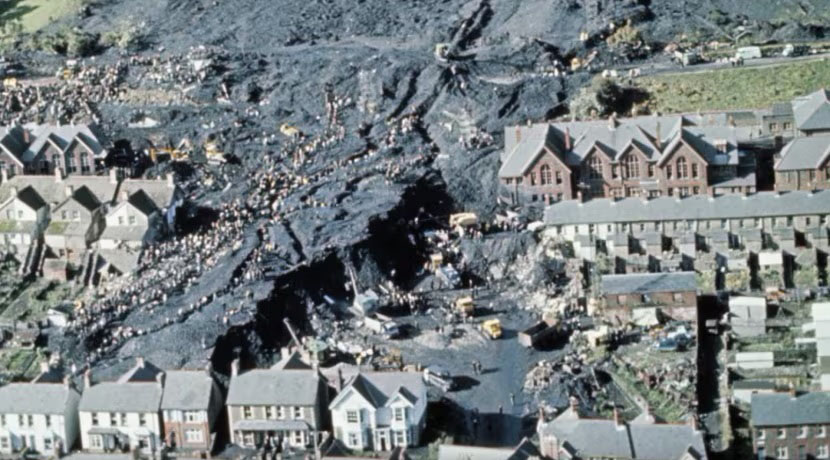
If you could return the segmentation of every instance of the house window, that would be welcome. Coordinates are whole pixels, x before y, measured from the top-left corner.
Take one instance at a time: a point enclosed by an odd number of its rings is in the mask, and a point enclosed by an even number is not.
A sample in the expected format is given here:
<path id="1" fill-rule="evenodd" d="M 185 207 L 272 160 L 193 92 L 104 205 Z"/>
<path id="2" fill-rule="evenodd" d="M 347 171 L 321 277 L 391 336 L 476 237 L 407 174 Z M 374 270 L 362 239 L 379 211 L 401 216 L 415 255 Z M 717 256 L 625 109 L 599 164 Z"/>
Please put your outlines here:
<path id="1" fill-rule="evenodd" d="M 778 439 L 785 439 L 786 437 L 786 430 L 783 428 L 779 428 L 777 431 L 777 435 Z"/>
<path id="2" fill-rule="evenodd" d="M 117 417 L 115 413 L 110 413 L 109 415 L 110 421 L 110 425 L 113 426 L 118 426 L 118 424 Z"/>
<path id="3" fill-rule="evenodd" d="M 700 193 L 700 188 L 698 186 L 694 186 L 693 189 L 693 193 L 696 195 Z"/>
<path id="4" fill-rule="evenodd" d="M 14 218 L 14 215 L 12 210 L 7 210 L 7 212 L 6 214 L 8 219 L 10 219 L 10 220 Z"/>
<path id="5" fill-rule="evenodd" d="M 665 169 L 667 179 L 672 179 L 673 174 L 671 165 L 667 165 Z"/>
<path id="6" fill-rule="evenodd" d="M 761 429 L 757 429 L 759 430 L 756 430 L 756 435 L 757 439 L 761 440 L 765 439 L 765 430 Z"/>
<path id="7" fill-rule="evenodd" d="M 394 444 L 397 446 L 402 446 L 406 445 L 406 432 L 402 430 L 398 430 L 394 431 Z"/>
<path id="8" fill-rule="evenodd" d="M 295 445 L 302 445 L 304 444 L 303 439 L 303 431 L 299 430 L 295 430 L 297 431 L 293 431 L 293 440 Z"/>
<path id="9" fill-rule="evenodd" d="M 124 220 L 123 216 L 118 216 L 118 225 L 124 225 Z"/>
<path id="10" fill-rule="evenodd" d="M 562 184 L 563 181 L 562 172 L 557 170 L 555 173 L 555 177 L 556 183 L 557 185 Z"/>
<path id="11" fill-rule="evenodd" d="M 129 224 L 131 225 L 135 225 L 136 221 L 136 217 L 131 215 L 130 217 L 129 215 Z"/>
<path id="12" fill-rule="evenodd" d="M 63 220 L 67 220 L 68 218 L 68 214 L 65 210 L 61 212 L 61 219 Z"/>
<path id="13" fill-rule="evenodd" d="M 653 164 L 649 164 L 647 168 L 647 173 L 650 178 L 655 176 L 655 167 Z"/>
<path id="14" fill-rule="evenodd" d="M 284 419 L 285 417 L 285 411 L 283 406 L 277 406 L 277 415 L 279 419 Z"/>
<path id="15" fill-rule="evenodd" d="M 23 217 L 23 212 L 22 210 L 18 210 L 18 219 L 22 219 Z"/>
<path id="16" fill-rule="evenodd" d="M 355 447 L 359 445 L 358 438 L 358 433 L 353 432 L 349 432 L 348 434 L 347 445 L 351 447 Z"/>
<path id="17" fill-rule="evenodd" d="M 618 166 L 616 165 L 612 165 L 611 171 L 612 173 L 612 179 L 617 179 L 619 176 Z"/>
<path id="18" fill-rule="evenodd" d="M 807 437 L 808 435 L 808 427 L 806 426 L 801 426 L 800 428 L 799 426 L 799 431 L 797 436 L 799 439 L 803 439 Z"/>
<path id="19" fill-rule="evenodd" d="M 0 449 L 7 450 L 9 449 L 9 438 L 7 437 L 0 437 Z"/>
<path id="20" fill-rule="evenodd" d="M 142 414 L 139 414 L 139 425 L 142 427 L 146 427 L 148 423 L 147 414 Z"/>
<path id="21" fill-rule="evenodd" d="M 303 417 L 303 408 L 299 406 L 294 406 L 293 409 L 293 418 L 296 419 L 302 419 Z"/>
<path id="22" fill-rule="evenodd" d="M 67 173 L 74 173 L 76 169 L 74 161 L 74 157 L 70 155 L 69 154 L 66 158 L 66 165 Z"/>
<path id="23" fill-rule="evenodd" d="M 595 156 L 590 159 L 589 165 L 589 178 L 594 179 L 602 178 L 602 161 L 597 157 Z"/>
<path id="24" fill-rule="evenodd" d="M 536 184 L 536 173 L 533 171 L 531 171 L 530 174 L 530 184 L 533 186 L 537 185 Z"/>
<path id="25" fill-rule="evenodd" d="M 394 420 L 400 422 L 404 421 L 405 415 L 405 408 L 394 408 Z"/>
<path id="26" fill-rule="evenodd" d="M 88 159 L 86 155 L 81 155 L 80 159 L 81 169 L 82 172 L 89 172 L 89 170 Z"/>
<path id="27" fill-rule="evenodd" d="M 677 303 L 682 302 L 683 298 L 683 297 L 682 293 L 674 293 L 673 296 L 674 302 Z"/>
<path id="28" fill-rule="evenodd" d="M 552 183 L 552 176 L 551 169 L 549 165 L 545 164 L 540 167 L 540 179 L 542 185 L 548 185 Z"/>
<path id="29" fill-rule="evenodd" d="M 699 167 L 697 163 L 693 163 L 691 167 L 692 175 L 693 178 L 698 178 L 699 176 Z"/>
<path id="30" fill-rule="evenodd" d="M 824 438 L 826 435 L 826 430 L 825 426 L 817 426 L 815 429 L 815 437 L 820 438 Z"/>
<path id="31" fill-rule="evenodd" d="M 27 423 L 29 427 L 35 426 L 34 425 L 34 419 L 33 415 L 27 415 Z"/>
<path id="32" fill-rule="evenodd" d="M 787 226 L 791 227 L 793 224 L 793 218 L 792 216 L 788 216 L 787 219 Z"/>
<path id="33" fill-rule="evenodd" d="M 830 457 L 830 453 L 828 450 L 828 446 L 823 444 L 821 444 L 817 446 L 816 452 L 816 456 L 819 458 L 828 458 L 829 455 Z"/>
<path id="34" fill-rule="evenodd" d="M 770 123 L 769 124 L 769 129 L 774 132 L 778 130 L 778 124 L 774 122 Z"/>
<path id="35" fill-rule="evenodd" d="M 203 431 L 199 429 L 186 429 L 185 432 L 185 438 L 186 442 L 190 443 L 194 443 L 203 442 L 204 437 L 203 436 Z"/>
<path id="36" fill-rule="evenodd" d="M 350 411 L 346 411 L 347 424 L 348 423 L 358 423 L 358 412 L 353 410 L 348 410 Z"/>
<path id="37" fill-rule="evenodd" d="M 48 437 L 47 437 L 43 439 L 44 449 L 46 451 L 48 451 L 52 449 L 52 439 Z"/>
<path id="38" fill-rule="evenodd" d="M 778 459 L 785 460 L 789 458 L 788 455 L 788 451 L 787 447 L 782 446 L 778 446 L 777 448 L 776 446 L 776 458 Z"/>
<path id="39" fill-rule="evenodd" d="M 102 441 L 102 437 L 99 435 L 93 435 L 91 436 L 90 437 L 90 441 L 93 448 L 100 449 L 103 447 Z"/>
<path id="40" fill-rule="evenodd" d="M 252 418 L 252 407 L 250 406 L 244 406 L 243 409 L 243 418 L 248 419 Z"/>
<path id="41" fill-rule="evenodd" d="M 625 168 L 624 173 L 626 178 L 635 178 L 639 177 L 639 162 L 637 158 L 633 155 L 629 155 L 625 161 Z"/>
<path id="42" fill-rule="evenodd" d="M 48 428 L 50 428 L 52 424 L 51 415 L 47 415 L 49 414 L 45 415 L 45 426 Z"/>
<path id="43" fill-rule="evenodd" d="M 677 175 L 679 179 L 684 179 L 688 177 L 687 167 L 687 163 L 686 159 L 682 157 L 678 159 L 676 163 L 677 167 Z"/>
<path id="44" fill-rule="evenodd" d="M 5 427 L 6 423 L 6 418 L 5 414 L 0 414 L 0 427 Z"/>
<path id="45" fill-rule="evenodd" d="M 790 122 L 784 122 L 783 125 L 783 129 L 786 130 L 791 130 L 792 128 L 792 123 Z"/>
<path id="46" fill-rule="evenodd" d="M 73 220 L 77 220 L 76 221 L 80 220 L 80 214 L 78 210 L 73 210 L 72 213 Z"/>
<path id="47" fill-rule="evenodd" d="M 93 412 L 92 414 L 91 412 L 91 425 L 93 426 L 97 426 L 99 425 L 98 414 Z"/>
<path id="48" fill-rule="evenodd" d="M 727 147 L 728 143 L 725 139 L 719 139 L 714 142 L 716 148 L 720 153 L 724 153 L 727 151 Z"/>
<path id="49" fill-rule="evenodd" d="M 268 419 L 274 419 L 274 416 L 275 414 L 272 406 L 266 406 L 265 409 L 265 417 Z"/>
<path id="50" fill-rule="evenodd" d="M 809 173 L 809 181 L 811 182 L 815 180 L 815 170 L 809 170 L 808 175 Z"/>
<path id="51" fill-rule="evenodd" d="M 197 411 L 186 411 L 184 415 L 185 415 L 185 421 L 189 423 L 199 422 L 200 421 L 199 412 Z"/>

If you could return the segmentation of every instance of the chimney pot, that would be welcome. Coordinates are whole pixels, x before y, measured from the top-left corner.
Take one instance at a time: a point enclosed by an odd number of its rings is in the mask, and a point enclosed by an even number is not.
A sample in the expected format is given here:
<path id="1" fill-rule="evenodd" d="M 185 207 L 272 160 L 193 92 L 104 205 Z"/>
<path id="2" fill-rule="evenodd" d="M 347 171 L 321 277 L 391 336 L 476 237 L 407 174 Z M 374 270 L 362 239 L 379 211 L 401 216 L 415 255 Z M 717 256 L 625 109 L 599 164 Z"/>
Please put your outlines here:
<path id="1" fill-rule="evenodd" d="M 231 363 L 231 376 L 234 377 L 238 376 L 239 372 L 239 358 L 235 358 Z"/>
<path id="2" fill-rule="evenodd" d="M 143 357 L 137 357 L 136 360 L 136 365 L 141 368 L 144 368 L 145 366 L 145 361 Z"/>
<path id="3" fill-rule="evenodd" d="M 91 369 L 87 369 L 84 373 L 84 389 L 88 389 L 92 387 L 91 380 L 91 376 L 92 374 Z"/>
<path id="4" fill-rule="evenodd" d="M 109 179 L 111 184 L 116 184 L 118 180 L 117 179 L 117 172 L 115 168 L 111 168 L 109 171 Z"/>
<path id="5" fill-rule="evenodd" d="M 50 368 L 50 365 L 48 361 L 45 360 L 40 362 L 40 369 L 41 373 L 45 373 L 49 372 Z"/>
<path id="6" fill-rule="evenodd" d="M 565 136 L 564 134 L 565 140 L 565 148 L 566 152 L 571 150 L 572 146 L 571 145 L 571 140 L 569 127 L 565 127 Z"/>

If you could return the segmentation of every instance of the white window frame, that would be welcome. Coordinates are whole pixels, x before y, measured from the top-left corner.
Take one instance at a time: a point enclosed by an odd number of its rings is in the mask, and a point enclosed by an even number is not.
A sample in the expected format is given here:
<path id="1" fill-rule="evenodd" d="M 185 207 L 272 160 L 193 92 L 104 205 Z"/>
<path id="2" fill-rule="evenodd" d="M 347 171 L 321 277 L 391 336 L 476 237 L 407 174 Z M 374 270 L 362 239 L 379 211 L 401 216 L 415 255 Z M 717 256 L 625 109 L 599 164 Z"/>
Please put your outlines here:
<path id="1" fill-rule="evenodd" d="M 346 422 L 349 423 L 359 423 L 359 411 L 355 410 L 346 410 Z"/>
<path id="2" fill-rule="evenodd" d="M 303 417 L 303 408 L 300 406 L 293 406 L 292 411 L 293 420 L 294 419 L 302 419 Z"/>
<path id="3" fill-rule="evenodd" d="M 822 459 L 830 457 L 830 449 L 827 444 L 818 444 L 816 450 L 816 457 Z"/>
<path id="4" fill-rule="evenodd" d="M 184 414 L 184 418 L 185 422 L 190 423 L 196 423 L 201 421 L 200 413 L 197 411 L 185 411 Z"/>
<path id="5" fill-rule="evenodd" d="M 821 425 L 816 427 L 816 431 L 814 436 L 817 438 L 822 438 L 826 437 L 826 427 L 823 425 Z"/>
<path id="6" fill-rule="evenodd" d="M 243 406 L 242 410 L 243 414 L 243 419 L 252 419 L 253 417 L 253 410 L 252 406 L 246 406 Z"/>
<path id="7" fill-rule="evenodd" d="M 777 433 L 777 439 L 786 439 L 787 435 L 786 430 L 785 428 L 778 428 Z"/>
<path id="8" fill-rule="evenodd" d="M 395 407 L 394 409 L 393 407 L 394 420 L 398 422 L 401 422 L 405 421 L 406 417 L 406 412 L 405 408 L 401 407 Z"/>
<path id="9" fill-rule="evenodd" d="M 359 434 L 356 432 L 348 432 L 347 435 L 347 446 L 351 447 L 355 447 L 359 445 Z"/>
<path id="10" fill-rule="evenodd" d="M 785 460 L 789 459 L 788 451 L 788 447 L 786 446 L 778 446 L 777 445 L 775 454 L 777 459 L 781 460 Z"/>
<path id="11" fill-rule="evenodd" d="M 276 407 L 277 413 L 277 418 L 280 419 L 285 419 L 285 410 L 284 406 L 278 406 Z"/>
<path id="12" fill-rule="evenodd" d="M 808 437 L 809 429 L 807 426 L 801 426 L 800 425 L 799 430 L 797 437 L 799 439 L 804 439 Z"/>
<path id="13" fill-rule="evenodd" d="M 204 442 L 204 437 L 203 430 L 199 429 L 185 429 L 185 441 L 188 443 L 197 443 Z"/>

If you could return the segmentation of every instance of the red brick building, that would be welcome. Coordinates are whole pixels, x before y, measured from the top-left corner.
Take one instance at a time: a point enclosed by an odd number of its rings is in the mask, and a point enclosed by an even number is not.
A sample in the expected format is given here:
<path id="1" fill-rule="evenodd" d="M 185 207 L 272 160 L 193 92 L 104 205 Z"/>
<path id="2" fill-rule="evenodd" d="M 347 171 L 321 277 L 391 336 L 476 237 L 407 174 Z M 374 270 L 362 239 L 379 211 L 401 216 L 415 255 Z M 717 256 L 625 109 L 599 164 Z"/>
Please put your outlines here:
<path id="1" fill-rule="evenodd" d="M 741 193 L 754 192 L 756 186 L 754 161 L 739 150 L 739 139 L 751 137 L 751 127 L 732 126 L 700 116 L 648 117 L 618 120 L 613 116 L 607 121 L 572 122 L 508 127 L 505 131 L 505 149 L 499 174 L 501 198 L 510 204 L 545 203 L 580 198 L 641 196 L 648 197 L 701 194 Z"/>
<path id="2" fill-rule="evenodd" d="M 648 308 L 659 309 L 663 315 L 680 320 L 695 321 L 697 312 L 697 283 L 694 272 L 674 272 L 670 273 L 646 273 L 611 275 L 602 276 L 601 283 L 601 303 L 607 319 L 624 323 L 632 320 L 636 315 L 633 310 Z"/>
<path id="3" fill-rule="evenodd" d="M 798 395 L 794 392 L 788 393 L 757 393 L 752 395 L 751 404 L 751 416 L 753 451 L 758 459 L 786 459 L 790 460 L 830 458 L 830 397 L 830 393 L 816 392 Z"/>
<path id="4" fill-rule="evenodd" d="M 776 190 L 782 191 L 803 190 L 817 190 L 830 188 L 830 135 L 815 135 L 817 136 L 801 137 L 795 138 L 782 149 L 779 160 L 775 163 L 775 182 Z"/>
<path id="5" fill-rule="evenodd" d="M 211 452 L 215 438 L 215 422 L 223 407 L 222 395 L 209 370 L 205 371 L 195 371 L 182 370 L 167 372 L 161 407 L 163 417 L 164 441 L 172 450 L 208 457 Z"/>

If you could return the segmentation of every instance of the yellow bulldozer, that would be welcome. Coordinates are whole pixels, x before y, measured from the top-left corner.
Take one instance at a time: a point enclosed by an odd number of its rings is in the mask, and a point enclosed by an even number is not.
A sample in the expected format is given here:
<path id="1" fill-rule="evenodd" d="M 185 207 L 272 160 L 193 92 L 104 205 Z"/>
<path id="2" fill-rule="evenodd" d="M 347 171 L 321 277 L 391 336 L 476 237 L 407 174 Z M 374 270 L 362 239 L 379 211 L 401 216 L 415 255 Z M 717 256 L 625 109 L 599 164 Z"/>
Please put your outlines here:
<path id="1" fill-rule="evenodd" d="M 482 322 L 480 327 L 482 332 L 489 338 L 493 340 L 499 339 L 502 335 L 502 329 L 501 324 L 499 319 L 490 319 Z"/>
<path id="2" fill-rule="evenodd" d="M 156 148 L 154 147 L 149 149 L 149 156 L 153 163 L 157 163 L 163 156 L 169 157 L 170 160 L 175 161 L 187 161 L 189 157 L 188 153 L 182 151 L 174 148 Z"/>

